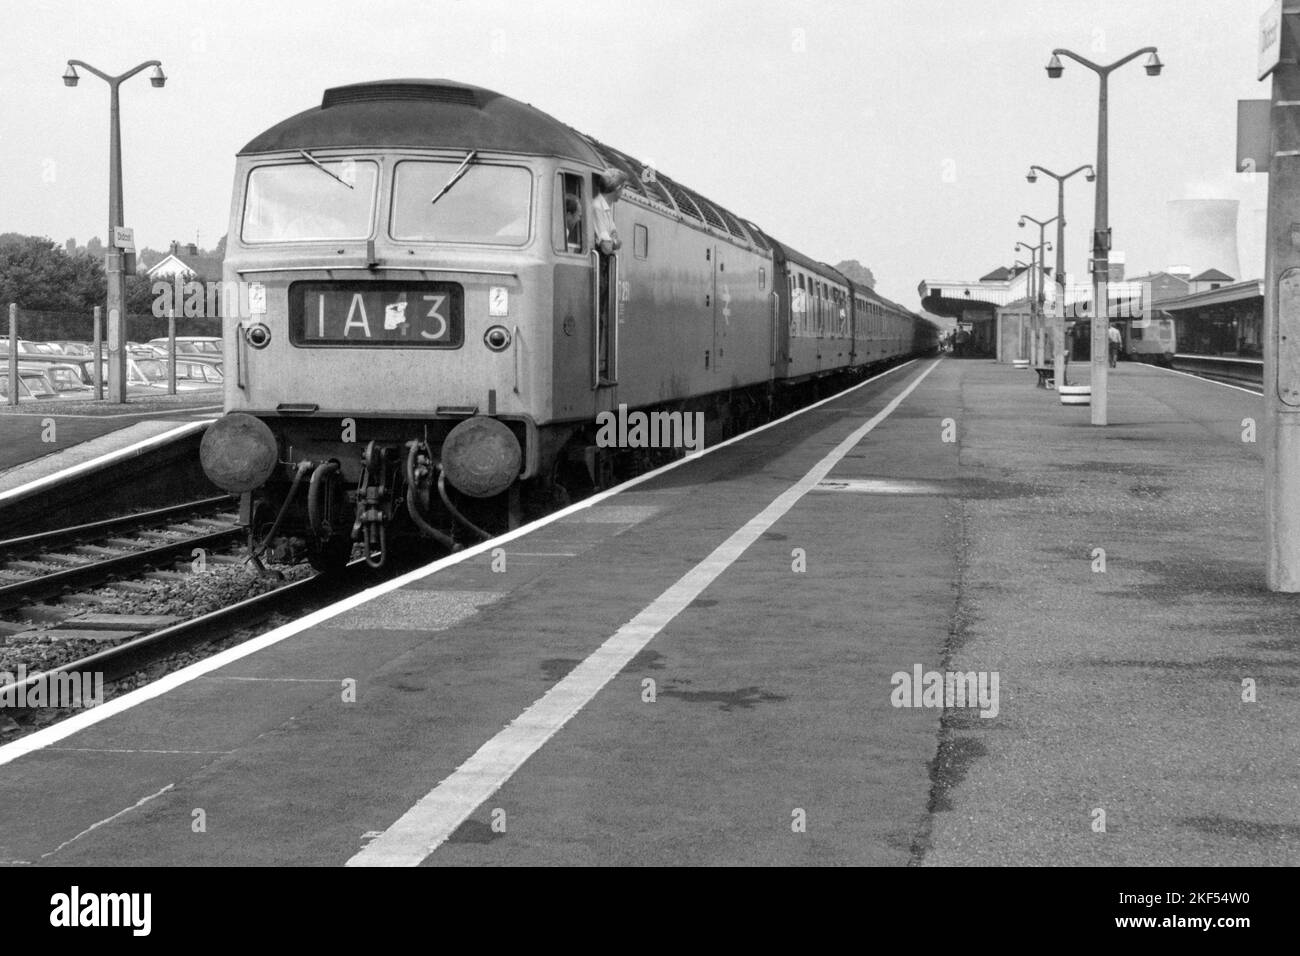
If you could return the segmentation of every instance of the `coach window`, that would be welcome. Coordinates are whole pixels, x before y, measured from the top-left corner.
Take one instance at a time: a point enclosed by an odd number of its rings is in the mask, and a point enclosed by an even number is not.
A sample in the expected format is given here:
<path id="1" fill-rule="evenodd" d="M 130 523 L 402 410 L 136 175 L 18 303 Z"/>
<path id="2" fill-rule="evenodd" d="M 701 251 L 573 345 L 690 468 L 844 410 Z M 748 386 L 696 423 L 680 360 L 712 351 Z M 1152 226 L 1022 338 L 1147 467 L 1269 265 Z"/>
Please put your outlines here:
<path id="1" fill-rule="evenodd" d="M 633 245 L 634 257 L 645 260 L 648 256 L 648 230 L 646 226 L 639 224 L 634 224 L 633 233 L 633 237 L 634 241 Z"/>
<path id="2" fill-rule="evenodd" d="M 585 205 L 583 198 L 582 175 L 561 172 L 558 176 L 554 214 L 553 244 L 556 251 L 580 254 L 585 251 Z"/>
<path id="3" fill-rule="evenodd" d="M 766 285 L 765 267 L 759 267 L 758 273 L 759 285 L 760 290 L 765 289 Z"/>

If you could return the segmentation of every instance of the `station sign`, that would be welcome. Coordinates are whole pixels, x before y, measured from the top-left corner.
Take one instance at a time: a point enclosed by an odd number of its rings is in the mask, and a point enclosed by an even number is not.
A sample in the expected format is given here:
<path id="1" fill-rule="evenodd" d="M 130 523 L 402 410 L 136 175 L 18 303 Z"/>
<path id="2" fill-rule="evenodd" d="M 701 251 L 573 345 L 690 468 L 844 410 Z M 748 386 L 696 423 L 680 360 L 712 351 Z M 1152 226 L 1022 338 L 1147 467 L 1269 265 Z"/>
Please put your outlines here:
<path id="1" fill-rule="evenodd" d="M 125 252 L 132 253 L 136 252 L 133 228 L 121 226 L 115 226 L 113 229 L 113 246 L 116 248 Z"/>
<path id="2" fill-rule="evenodd" d="M 1258 38 L 1258 79 L 1263 80 L 1277 67 L 1281 57 L 1281 41 L 1283 10 L 1282 0 L 1275 0 L 1261 17 Z"/>

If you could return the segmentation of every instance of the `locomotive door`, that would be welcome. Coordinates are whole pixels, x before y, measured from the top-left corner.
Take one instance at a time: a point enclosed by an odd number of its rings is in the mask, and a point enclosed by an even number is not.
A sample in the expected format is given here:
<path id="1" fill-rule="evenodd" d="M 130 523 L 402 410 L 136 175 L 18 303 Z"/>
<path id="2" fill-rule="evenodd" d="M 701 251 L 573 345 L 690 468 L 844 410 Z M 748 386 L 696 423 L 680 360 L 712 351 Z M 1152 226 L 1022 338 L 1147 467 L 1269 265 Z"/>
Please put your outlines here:
<path id="1" fill-rule="evenodd" d="M 715 245 L 712 250 L 713 268 L 712 297 L 713 345 L 712 352 L 713 358 L 712 367 L 715 372 L 723 368 L 732 312 L 732 297 L 730 287 L 731 277 L 727 275 L 726 247 Z"/>

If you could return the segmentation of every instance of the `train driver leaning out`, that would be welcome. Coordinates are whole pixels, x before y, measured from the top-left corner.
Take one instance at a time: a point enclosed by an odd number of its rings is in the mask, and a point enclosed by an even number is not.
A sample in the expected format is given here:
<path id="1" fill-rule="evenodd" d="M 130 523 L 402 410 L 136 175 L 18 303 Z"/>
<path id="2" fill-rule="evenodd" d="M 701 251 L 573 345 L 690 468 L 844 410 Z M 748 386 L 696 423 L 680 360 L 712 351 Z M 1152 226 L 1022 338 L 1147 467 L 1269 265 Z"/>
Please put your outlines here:
<path id="1" fill-rule="evenodd" d="M 611 257 L 622 246 L 615 226 L 611 204 L 617 200 L 629 177 L 621 171 L 611 167 L 593 177 L 594 183 L 592 206 L 592 217 L 596 240 L 596 248 L 599 254 L 599 281 L 598 350 L 598 379 L 601 384 L 611 383 L 610 374 L 611 365 L 609 352 L 610 280 Z"/>

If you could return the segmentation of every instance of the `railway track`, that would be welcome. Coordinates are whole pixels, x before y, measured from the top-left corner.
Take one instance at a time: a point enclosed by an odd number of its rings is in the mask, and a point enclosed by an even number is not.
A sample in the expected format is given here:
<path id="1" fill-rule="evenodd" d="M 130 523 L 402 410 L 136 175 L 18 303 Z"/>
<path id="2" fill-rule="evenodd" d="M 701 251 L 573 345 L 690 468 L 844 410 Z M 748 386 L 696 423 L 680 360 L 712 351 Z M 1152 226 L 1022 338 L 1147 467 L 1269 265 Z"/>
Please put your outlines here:
<path id="1" fill-rule="evenodd" d="M 160 579 L 180 572 L 172 570 L 178 561 L 190 562 L 198 554 L 204 560 L 239 562 L 220 553 L 242 537 L 227 495 L 131 515 L 0 541 L 0 613 L 18 611 L 35 622 L 54 620 L 64 616 L 43 602 L 57 597 L 70 606 L 90 600 L 84 590 L 142 575 Z"/>
<path id="2" fill-rule="evenodd" d="M 294 617 L 374 584 L 377 579 L 405 570 L 409 562 L 401 561 L 379 576 L 356 560 L 339 575 L 318 576 L 302 565 L 284 570 L 296 580 L 255 575 L 246 565 L 231 497 L 221 497 L 0 541 L 0 739 L 11 739 L 64 717 L 70 708 L 30 702 L 29 692 L 38 682 L 51 687 L 60 675 L 93 675 L 113 692 L 112 685 L 146 673 L 149 680 L 251 636 L 248 632 L 276 616 Z"/>

